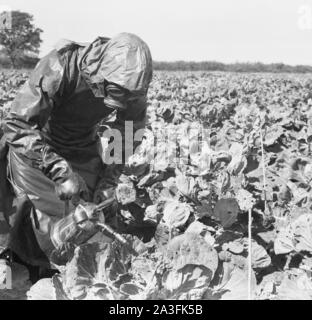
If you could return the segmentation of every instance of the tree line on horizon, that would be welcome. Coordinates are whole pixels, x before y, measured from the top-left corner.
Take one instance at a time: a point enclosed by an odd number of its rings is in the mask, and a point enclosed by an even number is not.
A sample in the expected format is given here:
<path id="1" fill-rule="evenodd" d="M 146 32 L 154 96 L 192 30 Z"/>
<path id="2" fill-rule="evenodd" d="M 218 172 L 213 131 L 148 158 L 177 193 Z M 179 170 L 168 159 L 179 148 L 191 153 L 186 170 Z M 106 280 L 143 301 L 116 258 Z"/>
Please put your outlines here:
<path id="1" fill-rule="evenodd" d="M 213 72 L 217 71 L 222 72 L 254 73 L 312 73 L 312 66 L 302 65 L 293 66 L 281 63 L 273 63 L 269 64 L 259 63 L 235 63 L 227 64 L 213 61 L 193 62 L 186 61 L 170 62 L 163 62 L 154 61 L 153 63 L 155 71 L 180 71 L 193 72 L 197 71 L 208 72 Z M 33 69 L 40 59 L 38 57 L 30 56 L 26 56 L 22 57 L 18 60 L 18 64 L 13 67 L 9 58 L 0 52 L 0 67 L 8 69 L 10 68 L 19 69 Z"/>
<path id="2" fill-rule="evenodd" d="M 164 62 L 154 62 L 154 69 L 161 71 L 213 71 L 234 72 L 247 72 L 256 73 L 260 72 L 281 73 L 312 73 L 312 66 L 306 65 L 299 65 L 293 66 L 282 63 L 273 63 L 267 64 L 259 62 L 254 63 L 248 62 L 239 62 L 226 64 L 221 62 L 213 61 L 203 61 L 199 62 L 189 61 L 182 61 L 168 62 L 162 61 Z"/>

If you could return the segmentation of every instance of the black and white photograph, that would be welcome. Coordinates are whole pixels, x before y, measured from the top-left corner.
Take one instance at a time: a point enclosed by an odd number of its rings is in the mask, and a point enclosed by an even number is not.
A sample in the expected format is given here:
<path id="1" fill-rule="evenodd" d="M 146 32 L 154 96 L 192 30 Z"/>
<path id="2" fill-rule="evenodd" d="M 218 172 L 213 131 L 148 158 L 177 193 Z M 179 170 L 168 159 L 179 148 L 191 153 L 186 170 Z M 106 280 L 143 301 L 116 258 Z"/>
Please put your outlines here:
<path id="1" fill-rule="evenodd" d="M 101 300 L 106 314 L 141 317 L 173 315 L 201 315 L 208 319 L 202 304 L 212 300 L 312 300 L 312 0 L 134 0 L 130 1 L 76 0 L 0 0 L 0 300 Z M 153 301 L 147 308 L 143 302 Z"/>

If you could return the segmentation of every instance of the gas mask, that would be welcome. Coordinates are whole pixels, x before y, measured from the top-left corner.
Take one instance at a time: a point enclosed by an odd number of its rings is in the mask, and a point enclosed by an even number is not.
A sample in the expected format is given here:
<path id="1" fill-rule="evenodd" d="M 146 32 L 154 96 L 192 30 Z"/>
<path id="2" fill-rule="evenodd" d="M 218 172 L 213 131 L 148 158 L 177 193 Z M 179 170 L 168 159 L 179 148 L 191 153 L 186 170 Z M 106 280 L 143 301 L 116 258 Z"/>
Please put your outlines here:
<path id="1" fill-rule="evenodd" d="M 106 106 L 115 110 L 119 110 L 124 111 L 131 108 L 132 110 L 131 106 L 135 106 L 134 110 L 135 109 L 142 109 L 139 107 L 145 107 L 146 105 L 146 99 L 145 95 L 135 95 L 131 94 L 131 92 L 113 83 L 109 83 L 105 84 L 105 95 L 104 102 Z"/>
<path id="2" fill-rule="evenodd" d="M 129 91 L 115 84 L 110 83 L 105 85 L 105 95 L 104 102 L 107 107 L 117 110 L 126 110 L 127 108 L 127 102 L 130 95 Z"/>

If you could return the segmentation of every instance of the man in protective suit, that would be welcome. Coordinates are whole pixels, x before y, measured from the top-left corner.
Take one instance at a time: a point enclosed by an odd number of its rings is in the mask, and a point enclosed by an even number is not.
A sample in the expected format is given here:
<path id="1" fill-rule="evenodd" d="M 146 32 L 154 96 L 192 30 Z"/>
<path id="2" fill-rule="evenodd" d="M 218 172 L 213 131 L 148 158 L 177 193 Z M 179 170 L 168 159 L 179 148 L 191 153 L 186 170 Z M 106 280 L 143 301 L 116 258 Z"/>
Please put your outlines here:
<path id="1" fill-rule="evenodd" d="M 92 196 L 103 170 L 103 162 L 99 153 L 97 129 L 99 123 L 113 112 L 117 113 L 114 121 L 109 127 L 122 130 L 125 121 L 133 121 L 134 131 L 144 127 L 146 112 L 146 96 L 152 76 L 152 60 L 149 48 L 140 38 L 132 34 L 122 33 L 111 39 L 99 37 L 92 44 L 84 45 L 68 41 L 64 42 L 40 61 L 28 80 L 15 99 L 9 114 L 5 120 L 2 141 L 2 159 L 5 147 L 8 166 L 8 179 L 13 186 L 17 202 L 17 214 L 11 229 L 8 248 L 28 265 L 50 268 L 50 255 L 53 249 L 49 234 L 52 225 L 64 216 L 64 200 L 71 199 L 79 195 L 87 201 L 92 201 Z"/>

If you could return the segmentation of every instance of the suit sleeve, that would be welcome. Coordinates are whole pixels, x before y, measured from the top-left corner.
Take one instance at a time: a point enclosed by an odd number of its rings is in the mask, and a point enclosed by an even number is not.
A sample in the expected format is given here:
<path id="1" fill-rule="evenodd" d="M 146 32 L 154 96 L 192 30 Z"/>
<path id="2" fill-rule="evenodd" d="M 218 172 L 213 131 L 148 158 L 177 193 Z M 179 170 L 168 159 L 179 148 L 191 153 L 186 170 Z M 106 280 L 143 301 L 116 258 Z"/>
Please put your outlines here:
<path id="1" fill-rule="evenodd" d="M 15 153 L 19 155 L 32 167 L 41 170 L 49 178 L 55 182 L 66 179 L 72 172 L 71 167 L 67 161 L 59 155 L 46 143 L 43 128 L 47 123 L 52 110 L 60 104 L 64 89 L 65 83 L 64 77 L 65 71 L 64 63 L 58 54 L 55 50 L 41 60 L 15 99 L 12 104 L 11 110 L 5 120 L 4 127 L 4 133 L 6 137 L 6 142 Z"/>

